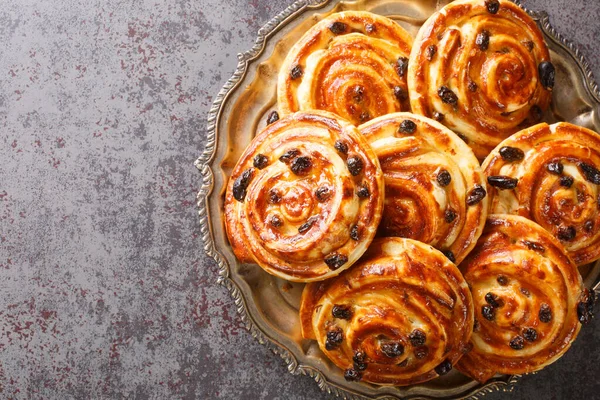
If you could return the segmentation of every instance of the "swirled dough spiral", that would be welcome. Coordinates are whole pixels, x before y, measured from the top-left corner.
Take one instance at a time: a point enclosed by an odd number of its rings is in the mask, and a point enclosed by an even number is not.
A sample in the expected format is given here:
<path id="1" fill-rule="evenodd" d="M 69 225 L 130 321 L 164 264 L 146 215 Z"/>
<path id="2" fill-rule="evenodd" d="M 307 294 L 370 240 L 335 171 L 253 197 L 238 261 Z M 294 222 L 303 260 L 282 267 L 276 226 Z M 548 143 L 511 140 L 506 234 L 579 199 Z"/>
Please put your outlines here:
<path id="1" fill-rule="evenodd" d="M 531 17 L 517 5 L 507 0 L 459 0 L 451 3 L 430 17 L 420 30 L 415 40 L 410 59 L 408 82 L 412 111 L 438 120 L 462 136 L 473 149 L 477 158 L 482 159 L 502 140 L 519 130 L 538 122 L 550 103 L 555 71 L 541 32 Z"/>
<path id="2" fill-rule="evenodd" d="M 485 193 L 485 178 L 477 160 L 469 146 L 451 131 L 439 123 L 423 116 L 407 113 L 396 113 L 377 118 L 359 127 L 378 157 L 384 174 L 386 189 L 384 213 L 379 229 L 382 236 L 397 236 L 415 239 L 440 249 L 458 264 L 474 246 L 483 229 L 487 214 L 487 199 L 484 195 L 477 203 L 468 200 L 477 186 Z"/>
<path id="3" fill-rule="evenodd" d="M 280 70 L 278 82 L 278 107 L 282 114 L 303 110 L 318 109 L 330 111 L 356 124 L 360 124 L 372 118 L 389 113 L 409 109 L 406 76 L 406 69 L 413 39 L 400 25 L 385 17 L 363 11 L 346 11 L 330 15 L 313 26 L 290 50 Z"/>
<path id="4" fill-rule="evenodd" d="M 426 381 L 448 372 L 461 356 L 469 350 L 468 343 L 472 331 L 473 319 L 472 299 L 467 285 L 459 270 L 442 253 L 430 246 L 414 240 L 399 238 L 384 238 L 375 240 L 361 261 L 349 270 L 334 279 L 306 285 L 302 297 L 300 315 L 304 337 L 316 339 L 325 355 L 344 371 L 346 379 L 389 385 L 408 385 Z"/>
<path id="5" fill-rule="evenodd" d="M 319 111 L 295 113 L 267 126 L 248 146 L 232 172 L 225 197 L 225 212 L 227 233 L 234 252 L 242 260 L 252 259 L 269 273 L 291 281 L 311 281 L 324 279 L 336 275 L 353 264 L 364 252 L 374 237 L 382 213 L 384 192 L 383 176 L 376 156 L 355 126 L 330 113 Z"/>
<path id="6" fill-rule="evenodd" d="M 484 383 L 496 373 L 511 374 L 521 374 L 539 370 L 555 361 L 565 353 L 579 332 L 578 309 L 580 302 L 588 303 L 588 293 L 582 290 L 582 282 L 577 267 L 567 255 L 558 241 L 537 224 L 522 217 L 509 215 L 491 215 L 488 219 L 485 230 L 476 247 L 460 266 L 466 280 L 471 288 L 475 312 L 475 325 L 471 341 L 474 348 L 458 362 L 457 369 Z"/>
<path id="7" fill-rule="evenodd" d="M 559 239 L 575 262 L 580 265 L 600 259 L 600 165 L 600 135 L 590 130 L 568 123 L 558 123 L 550 126 L 543 123 L 517 133 L 504 141 L 487 157 L 482 166 L 489 181 L 499 186 L 488 185 L 490 197 L 490 213 L 500 213 L 517 214 L 535 221 Z M 504 184 L 511 181 L 515 189 L 504 189 Z M 516 160 L 511 156 L 511 152 L 519 155 Z"/>

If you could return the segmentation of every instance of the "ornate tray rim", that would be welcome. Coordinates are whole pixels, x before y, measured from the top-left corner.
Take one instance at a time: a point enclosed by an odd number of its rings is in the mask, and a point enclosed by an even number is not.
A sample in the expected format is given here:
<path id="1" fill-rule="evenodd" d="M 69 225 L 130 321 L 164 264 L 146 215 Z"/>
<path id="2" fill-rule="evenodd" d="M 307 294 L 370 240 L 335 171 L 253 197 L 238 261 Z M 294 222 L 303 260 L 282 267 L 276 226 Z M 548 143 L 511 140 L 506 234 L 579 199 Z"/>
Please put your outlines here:
<path id="1" fill-rule="evenodd" d="M 247 73 L 249 65 L 258 58 L 266 48 L 267 40 L 287 22 L 302 13 L 307 9 L 320 9 L 337 0 L 297 0 L 270 20 L 259 29 L 254 45 L 250 50 L 238 54 L 238 63 L 235 71 L 216 96 L 208 113 L 207 122 L 207 138 L 204 150 L 194 164 L 201 174 L 202 179 L 197 198 L 198 213 L 200 221 L 200 237 L 205 253 L 216 261 L 218 268 L 218 275 L 217 283 L 227 288 L 234 301 L 237 310 L 246 328 L 257 341 L 284 359 L 289 373 L 307 375 L 315 379 L 319 387 L 323 391 L 341 398 L 354 400 L 365 399 L 362 395 L 350 392 L 327 380 L 323 373 L 311 366 L 300 364 L 291 352 L 272 340 L 256 326 L 249 313 L 244 299 L 237 284 L 230 277 L 230 269 L 225 257 L 216 249 L 213 238 L 212 225 L 208 211 L 208 198 L 214 187 L 213 172 L 210 165 L 216 153 L 217 139 L 217 127 L 225 101 L 239 85 Z M 523 6 L 520 0 L 510 0 L 525 10 L 540 26 L 544 33 L 569 54 L 583 73 L 585 86 L 592 98 L 600 105 L 600 88 L 593 75 L 590 65 L 577 47 L 554 28 L 550 23 L 548 14 L 544 11 L 532 11 Z M 497 380 L 476 388 L 465 395 L 463 399 L 481 399 L 485 394 L 497 391 L 512 392 L 521 375 L 511 375 L 505 381 Z M 376 400 L 393 399 L 397 397 L 385 395 Z M 600 282 L 594 288 L 597 293 L 600 288 Z"/>

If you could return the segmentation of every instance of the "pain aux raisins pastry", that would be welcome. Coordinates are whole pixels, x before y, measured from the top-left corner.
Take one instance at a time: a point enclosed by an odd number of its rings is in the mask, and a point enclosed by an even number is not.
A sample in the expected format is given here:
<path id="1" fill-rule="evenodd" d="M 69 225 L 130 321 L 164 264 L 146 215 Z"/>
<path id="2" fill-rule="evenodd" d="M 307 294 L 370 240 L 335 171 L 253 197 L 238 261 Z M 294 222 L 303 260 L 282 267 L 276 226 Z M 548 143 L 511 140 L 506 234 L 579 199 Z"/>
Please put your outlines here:
<path id="1" fill-rule="evenodd" d="M 475 312 L 475 325 L 471 340 L 472 350 L 458 362 L 457 369 L 482 383 L 497 373 L 510 374 L 522 374 L 539 370 L 555 361 L 565 353 L 575 339 L 582 324 L 591 318 L 593 295 L 588 291 L 583 289 L 581 277 L 575 264 L 568 256 L 559 242 L 540 226 L 520 216 L 504 215 L 491 215 L 488 219 L 484 232 L 475 248 L 460 266 L 466 280 L 472 292 Z"/>
<path id="2" fill-rule="evenodd" d="M 302 296 L 300 314 L 303 337 L 317 340 L 323 353 L 343 370 L 345 379 L 352 381 L 362 381 L 386 385 L 407 385 L 426 381 L 449 372 L 460 357 L 469 350 L 468 343 L 473 324 L 473 312 L 471 294 L 458 268 L 439 251 L 428 245 L 410 239 L 396 238 L 383 238 L 375 241 L 358 264 L 337 277 L 323 282 L 312 283 L 306 286 Z"/>
<path id="3" fill-rule="evenodd" d="M 402 27 L 388 18 L 367 12 L 355 11 L 346 11 L 334 14 L 322 20 L 309 30 L 293 47 L 288 54 L 280 70 L 278 82 L 278 107 L 283 115 L 300 110 L 319 109 L 333 112 L 357 125 L 378 116 L 398 111 L 409 110 L 406 78 L 409 54 L 411 50 L 412 38 Z"/>
<path id="4" fill-rule="evenodd" d="M 443 125 L 426 117 L 408 113 L 396 113 L 377 118 L 358 128 L 367 139 L 379 159 L 385 178 L 385 199 L 384 214 L 379 228 L 380 236 L 397 236 L 415 239 L 440 249 L 451 261 L 459 263 L 474 246 L 483 229 L 487 214 L 487 204 L 485 178 L 477 160 L 472 151 L 459 137 Z"/>
<path id="5" fill-rule="evenodd" d="M 296 113 L 268 125 L 248 146 L 232 172 L 225 197 L 225 214 L 227 235 L 237 258 L 249 262 L 254 261 L 269 273 L 291 281 L 313 281 L 335 276 L 352 265 L 365 251 L 375 235 L 382 214 L 384 189 L 383 177 L 378 160 L 366 141 L 353 125 L 327 112 L 314 111 Z"/>
<path id="6" fill-rule="evenodd" d="M 517 5 L 507 0 L 459 0 L 449 4 L 429 18 L 419 31 L 411 53 L 408 80 L 411 107 L 413 112 L 434 118 L 464 137 L 479 159 L 483 159 L 500 141 L 523 128 L 540 121 L 551 100 L 555 71 L 541 32 L 531 17 Z"/>
<path id="7" fill-rule="evenodd" d="M 542 123 L 517 133 L 504 141 L 487 157 L 482 166 L 487 176 L 490 198 L 490 213 L 517 214 L 535 221 L 561 241 L 568 253 L 579 266 L 600 259 L 600 163 L 600 135 L 588 129 L 568 123 L 559 123 L 552 125 Z"/>

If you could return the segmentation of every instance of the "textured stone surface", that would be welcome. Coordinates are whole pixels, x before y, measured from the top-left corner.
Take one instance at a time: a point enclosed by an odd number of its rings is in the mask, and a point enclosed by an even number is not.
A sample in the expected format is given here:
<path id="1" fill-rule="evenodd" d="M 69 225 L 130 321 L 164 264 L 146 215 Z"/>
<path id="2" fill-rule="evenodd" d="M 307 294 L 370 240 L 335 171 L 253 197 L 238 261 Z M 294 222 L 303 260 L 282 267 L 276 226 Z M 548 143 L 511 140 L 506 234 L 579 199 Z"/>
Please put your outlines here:
<path id="1" fill-rule="evenodd" d="M 236 53 L 249 49 L 260 26 L 292 0 L 3 0 L 0 12 L 0 288 L 0 398 L 192 398 L 311 399 L 328 398 L 309 377 L 291 376 L 280 359 L 252 339 L 241 324 L 227 292 L 215 284 L 216 266 L 201 252 L 194 199 L 200 177 L 191 164 L 204 147 L 206 113 L 215 94 L 236 67 Z M 598 354 L 600 323 L 597 318 L 582 334 L 569 353 L 559 362 L 540 373 L 523 379 L 513 395 L 518 398 L 597 398 L 600 392 Z M 533 9 L 547 9 L 557 29 L 578 44 L 600 77 L 600 3 L 582 0 L 529 0 L 524 3 Z M 494 399 L 505 397 L 496 393 L 485 398 Z"/>

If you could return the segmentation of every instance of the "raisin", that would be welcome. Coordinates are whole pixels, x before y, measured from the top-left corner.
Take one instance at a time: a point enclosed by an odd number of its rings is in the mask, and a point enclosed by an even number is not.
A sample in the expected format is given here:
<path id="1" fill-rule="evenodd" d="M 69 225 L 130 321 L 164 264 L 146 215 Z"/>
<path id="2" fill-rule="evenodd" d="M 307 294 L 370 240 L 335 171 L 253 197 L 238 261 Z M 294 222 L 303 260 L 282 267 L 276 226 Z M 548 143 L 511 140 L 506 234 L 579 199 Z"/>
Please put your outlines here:
<path id="1" fill-rule="evenodd" d="M 315 196 L 319 202 L 324 202 L 328 200 L 331 197 L 332 193 L 329 187 L 327 186 L 320 186 L 315 192 Z"/>
<path id="2" fill-rule="evenodd" d="M 400 77 L 404 77 L 407 71 L 408 67 L 408 62 L 409 62 L 408 58 L 404 57 L 401 57 L 397 60 L 396 69 L 397 72 Z"/>
<path id="3" fill-rule="evenodd" d="M 528 297 L 530 297 L 530 291 L 528 289 L 521 287 L 520 289 L 521 293 Z"/>
<path id="4" fill-rule="evenodd" d="M 443 250 L 442 252 L 452 263 L 456 262 L 455 256 L 453 252 L 449 250 Z"/>
<path id="5" fill-rule="evenodd" d="M 268 164 L 268 157 L 267 157 L 262 154 L 258 154 L 254 157 L 253 162 L 253 164 L 255 168 L 261 169 L 265 168 Z"/>
<path id="6" fill-rule="evenodd" d="M 293 173 L 297 175 L 306 175 L 311 168 L 312 167 L 312 163 L 309 157 L 305 156 L 294 158 L 291 164 L 290 168 Z"/>
<path id="7" fill-rule="evenodd" d="M 357 371 L 362 371 L 366 370 L 368 365 L 365 363 L 354 363 L 354 369 L 359 370 Z"/>
<path id="8" fill-rule="evenodd" d="M 500 302 L 498 301 L 498 297 L 494 294 L 490 292 L 485 295 L 485 300 L 488 304 L 494 308 L 497 308 L 501 306 Z"/>
<path id="9" fill-rule="evenodd" d="M 267 124 L 269 125 L 279 120 L 279 115 L 277 111 L 273 111 L 268 115 L 267 120 Z"/>
<path id="10" fill-rule="evenodd" d="M 577 308 L 578 319 L 580 323 L 585 324 L 589 323 L 593 316 L 593 306 L 595 294 L 591 294 L 588 292 L 586 292 L 586 297 L 583 301 L 578 303 Z"/>
<path id="11" fill-rule="evenodd" d="M 436 367 L 435 366 L 435 371 L 439 376 L 445 375 L 451 371 L 453 367 L 450 361 L 446 359 L 440 364 Z"/>
<path id="12" fill-rule="evenodd" d="M 499 189 L 512 189 L 516 188 L 518 183 L 518 179 L 513 178 L 506 176 L 489 176 L 487 179 L 488 184 L 495 187 Z"/>
<path id="13" fill-rule="evenodd" d="M 471 81 L 469 81 L 468 86 L 469 91 L 474 92 L 476 92 L 478 88 L 478 86 L 475 82 Z"/>
<path id="14" fill-rule="evenodd" d="M 476 44 L 482 52 L 487 50 L 489 46 L 490 36 L 489 32 L 485 30 L 484 30 L 478 34 L 476 38 Z"/>
<path id="15" fill-rule="evenodd" d="M 324 261 L 328 267 L 332 270 L 336 270 L 342 266 L 348 261 L 348 257 L 347 256 L 342 254 L 332 253 L 325 258 Z"/>
<path id="16" fill-rule="evenodd" d="M 411 343 L 412 346 L 416 347 L 424 345 L 426 341 L 426 336 L 425 334 L 422 330 L 418 329 L 414 329 L 409 335 L 409 339 Z"/>
<path id="17" fill-rule="evenodd" d="M 365 29 L 367 33 L 371 33 L 375 32 L 376 28 L 375 25 L 369 23 L 365 25 Z"/>
<path id="18" fill-rule="evenodd" d="M 426 56 L 427 60 L 431 61 L 434 57 L 437 51 L 437 47 L 435 45 L 431 45 L 427 47 L 426 52 Z"/>
<path id="19" fill-rule="evenodd" d="M 523 151 L 521 149 L 514 147 L 506 146 L 502 146 L 504 147 L 500 148 L 499 153 L 503 160 L 512 162 L 513 161 L 519 161 L 523 160 L 525 155 Z"/>
<path id="20" fill-rule="evenodd" d="M 395 358 L 400 356 L 405 353 L 404 352 L 404 347 L 401 343 L 397 342 L 386 342 L 381 345 L 381 350 L 384 355 L 389 358 Z"/>
<path id="21" fill-rule="evenodd" d="M 530 109 L 529 113 L 530 115 L 531 122 L 534 123 L 540 122 L 543 116 L 543 112 L 541 108 L 537 105 L 533 105 Z"/>
<path id="22" fill-rule="evenodd" d="M 410 134 L 414 133 L 416 131 L 417 127 L 416 123 L 410 120 L 404 120 L 400 123 L 398 131 L 401 133 Z"/>
<path id="23" fill-rule="evenodd" d="M 360 240 L 358 239 L 360 238 L 358 225 L 353 225 L 350 232 L 350 238 L 356 241 Z"/>
<path id="24" fill-rule="evenodd" d="M 498 0 L 485 0 L 485 5 L 488 12 L 492 14 L 496 14 L 499 10 L 500 6 L 500 4 Z"/>
<path id="25" fill-rule="evenodd" d="M 441 86 L 438 90 L 438 95 L 442 101 L 443 102 L 447 104 L 456 105 L 458 101 L 458 98 L 456 94 L 446 86 Z"/>
<path id="26" fill-rule="evenodd" d="M 554 86 L 555 76 L 555 69 L 552 63 L 548 61 L 543 61 L 545 62 L 540 63 L 538 67 L 538 72 L 540 77 L 540 81 L 543 87 L 548 90 L 552 90 Z"/>
<path id="27" fill-rule="evenodd" d="M 451 209 L 446 209 L 445 212 L 444 219 L 446 223 L 451 223 L 456 219 L 457 215 L 457 213 Z"/>
<path id="28" fill-rule="evenodd" d="M 434 112 L 433 115 L 433 117 L 436 121 L 441 122 L 444 118 L 444 114 L 443 114 L 439 112 Z"/>
<path id="29" fill-rule="evenodd" d="M 408 98 L 408 94 L 406 90 L 399 86 L 395 86 L 393 89 L 394 96 L 400 101 L 403 101 L 407 99 Z"/>
<path id="30" fill-rule="evenodd" d="M 292 80 L 295 80 L 301 77 L 302 77 L 303 73 L 302 67 L 298 65 L 297 65 L 293 67 L 290 73 L 290 76 Z"/>
<path id="31" fill-rule="evenodd" d="M 419 347 L 414 350 L 414 354 L 417 359 L 422 359 L 426 357 L 428 355 L 429 351 L 428 347 L 426 346 L 422 346 L 420 347 Z"/>
<path id="32" fill-rule="evenodd" d="M 270 219 L 270 224 L 274 227 L 281 227 L 283 224 L 283 220 L 277 215 L 273 215 Z"/>
<path id="33" fill-rule="evenodd" d="M 341 328 L 337 327 L 334 328 L 327 332 L 326 337 L 326 341 L 325 346 L 327 350 L 333 350 L 339 347 L 340 345 L 343 341 L 343 333 Z"/>
<path id="34" fill-rule="evenodd" d="M 596 184 L 600 184 L 600 171 L 592 165 L 583 162 L 578 165 L 581 169 L 586 180 L 587 180 L 592 183 Z"/>
<path id="35" fill-rule="evenodd" d="M 545 304 L 545 303 L 541 305 L 539 313 L 539 320 L 544 323 L 549 323 L 552 319 L 552 312 L 550 308 L 547 304 Z"/>
<path id="36" fill-rule="evenodd" d="M 361 123 L 364 123 L 370 120 L 371 118 L 370 114 L 369 113 L 365 111 L 366 112 L 362 112 L 359 116 L 359 119 Z"/>
<path id="37" fill-rule="evenodd" d="M 576 230 L 574 226 L 570 226 L 566 227 L 560 227 L 557 233 L 557 238 L 562 241 L 571 241 L 575 238 L 576 234 Z"/>
<path id="38" fill-rule="evenodd" d="M 494 320 L 495 316 L 495 310 L 492 306 L 488 305 L 483 305 L 481 311 L 482 315 L 486 320 L 490 321 Z"/>
<path id="39" fill-rule="evenodd" d="M 278 191 L 274 189 L 271 189 L 269 192 L 269 202 L 272 204 L 277 204 L 281 201 L 281 197 Z"/>
<path id="40" fill-rule="evenodd" d="M 340 140 L 337 140 L 334 145 L 334 148 L 339 152 L 343 154 L 347 154 L 348 152 L 348 145 L 344 142 Z"/>
<path id="41" fill-rule="evenodd" d="M 358 103 L 361 102 L 362 102 L 364 93 L 364 88 L 361 86 L 355 86 L 353 92 L 353 100 Z"/>
<path id="42" fill-rule="evenodd" d="M 362 171 L 364 167 L 364 163 L 362 159 L 358 156 L 352 156 L 347 159 L 347 167 L 351 175 L 355 176 L 359 175 Z"/>
<path id="43" fill-rule="evenodd" d="M 536 252 L 544 253 L 545 251 L 545 247 L 539 243 L 525 240 L 523 240 L 522 243 L 527 246 L 529 250 L 538 251 Z"/>
<path id="44" fill-rule="evenodd" d="M 344 23 L 337 21 L 335 22 L 329 26 L 329 30 L 333 33 L 337 35 L 341 34 L 345 32 L 347 28 L 347 25 Z"/>
<path id="45" fill-rule="evenodd" d="M 589 220 L 585 222 L 584 227 L 585 231 L 587 232 L 591 232 L 593 230 L 594 226 L 594 222 L 595 221 Z"/>
<path id="46" fill-rule="evenodd" d="M 351 369 L 346 369 L 344 372 L 344 377 L 346 381 L 350 381 L 351 382 L 356 381 L 360 381 L 362 377 L 362 374 L 358 371 L 356 369 L 350 368 Z"/>
<path id="47" fill-rule="evenodd" d="M 334 318 L 342 319 L 345 320 L 349 320 L 352 316 L 352 311 L 350 307 L 351 306 L 343 305 L 339 305 L 337 304 L 333 306 L 332 310 L 332 314 Z"/>
<path id="48" fill-rule="evenodd" d="M 574 181 L 574 179 L 572 176 L 564 175 L 563 177 L 562 175 L 559 182 L 561 187 L 562 186 L 568 188 L 569 188 L 573 185 Z"/>
<path id="49" fill-rule="evenodd" d="M 232 190 L 233 196 L 236 200 L 240 202 L 244 202 L 246 196 L 247 190 L 253 176 L 254 172 L 254 168 L 250 168 L 246 170 L 234 181 Z"/>
<path id="50" fill-rule="evenodd" d="M 361 364 L 366 362 L 366 354 L 362 351 L 358 350 L 354 353 L 353 358 L 353 362 L 356 364 Z"/>
<path id="51" fill-rule="evenodd" d="M 536 341 L 538 337 L 537 332 L 534 328 L 527 328 L 525 329 L 524 329 L 522 334 L 523 334 L 524 339 L 530 342 L 532 342 Z"/>
<path id="52" fill-rule="evenodd" d="M 447 170 L 441 170 L 437 175 L 436 179 L 437 179 L 438 184 L 443 187 L 448 186 L 451 182 L 452 178 L 450 174 Z"/>
<path id="53" fill-rule="evenodd" d="M 317 220 L 318 220 L 319 216 L 318 215 L 316 216 L 309 217 L 307 221 L 298 228 L 298 233 L 303 234 L 310 230 Z"/>
<path id="54" fill-rule="evenodd" d="M 559 162 L 552 162 L 548 164 L 547 167 L 548 172 L 549 172 L 556 175 L 561 175 L 564 169 L 564 166 Z"/>
<path id="55" fill-rule="evenodd" d="M 529 40 L 528 40 L 523 43 L 528 50 L 528 51 L 532 51 L 534 47 L 534 45 L 533 41 Z"/>
<path id="56" fill-rule="evenodd" d="M 300 151 L 297 149 L 291 149 L 287 151 L 281 156 L 280 155 L 279 161 L 280 161 L 287 164 L 288 162 L 292 160 L 300 154 Z"/>
<path id="57" fill-rule="evenodd" d="M 525 342 L 522 336 L 515 336 L 509 343 L 510 347 L 515 350 L 521 350 L 524 348 Z"/>
<path id="58" fill-rule="evenodd" d="M 360 198 L 366 198 L 370 197 L 370 192 L 368 186 L 364 184 L 362 184 L 359 188 L 357 192 L 357 196 Z"/>
<path id="59" fill-rule="evenodd" d="M 472 206 L 477 204 L 485 198 L 487 194 L 486 190 L 480 185 L 476 184 L 474 187 L 470 192 L 467 197 L 466 201 L 467 205 Z"/>
<path id="60" fill-rule="evenodd" d="M 508 279 L 507 277 L 503 275 L 499 275 L 497 278 L 497 282 L 502 286 L 506 286 L 508 283 Z"/>

